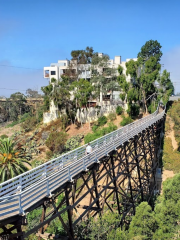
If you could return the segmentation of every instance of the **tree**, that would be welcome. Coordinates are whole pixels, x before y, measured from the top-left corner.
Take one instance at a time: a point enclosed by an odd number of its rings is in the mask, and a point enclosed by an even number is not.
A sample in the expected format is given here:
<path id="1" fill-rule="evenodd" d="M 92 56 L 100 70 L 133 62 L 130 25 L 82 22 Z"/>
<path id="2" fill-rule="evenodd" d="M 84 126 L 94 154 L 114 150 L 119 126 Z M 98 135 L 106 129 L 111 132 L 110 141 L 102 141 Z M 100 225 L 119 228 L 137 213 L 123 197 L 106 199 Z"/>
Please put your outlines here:
<path id="1" fill-rule="evenodd" d="M 135 86 L 139 96 L 139 100 L 141 100 L 143 104 L 145 113 L 148 113 L 148 101 L 147 101 L 151 95 L 157 91 L 155 86 L 155 82 L 157 79 L 159 75 L 159 71 L 161 66 L 159 62 L 162 55 L 161 49 L 161 45 L 156 41 L 150 40 L 151 41 L 147 41 L 138 54 L 138 59 L 137 61 L 131 60 L 130 61 L 126 63 L 127 70 L 126 75 L 130 74 L 133 85 Z"/>
<path id="2" fill-rule="evenodd" d="M 26 94 L 28 98 L 38 98 L 42 97 L 41 94 L 38 93 L 38 91 L 30 89 L 29 87 L 26 91 Z"/>
<path id="3" fill-rule="evenodd" d="M 142 237 L 142 239 L 147 239 L 151 240 L 154 233 L 157 227 L 157 225 L 154 214 L 152 211 L 151 207 L 149 206 L 147 202 L 143 202 L 136 208 L 136 212 L 135 217 L 134 215 L 130 224 L 129 231 L 129 235 L 130 239 L 131 239 L 136 236 Z"/>
<path id="4" fill-rule="evenodd" d="M 101 55 L 103 56 L 99 56 L 96 54 L 94 54 L 92 58 L 91 70 L 92 74 L 91 82 L 94 87 L 95 92 L 95 96 L 100 98 L 99 99 L 100 103 L 101 103 L 103 99 L 103 95 L 107 95 L 108 92 L 111 92 L 112 95 L 114 90 L 119 90 L 119 86 L 117 82 L 116 71 L 116 69 L 108 67 L 109 56 L 106 54 Z"/>
<path id="5" fill-rule="evenodd" d="M 93 87 L 88 80 L 82 79 L 77 80 L 79 81 L 74 81 L 71 86 L 71 88 L 73 91 L 74 98 L 76 99 L 76 103 L 77 107 L 87 106 L 85 107 L 87 107 L 88 99 L 89 101 L 90 96 L 92 96 Z"/>
<path id="6" fill-rule="evenodd" d="M 92 59 L 93 53 L 94 51 L 92 47 L 86 47 L 86 49 L 84 50 L 75 50 L 71 51 L 72 60 L 77 60 L 77 63 L 80 64 L 86 64 L 91 62 L 91 57 Z"/>
<path id="7" fill-rule="evenodd" d="M 18 116 L 30 111 L 30 107 L 25 103 L 27 103 L 26 96 L 23 94 L 19 92 L 17 92 L 15 93 L 10 95 L 10 98 L 7 98 L 7 100 L 5 106 L 9 113 L 10 120 L 15 121 L 19 120 L 18 119 Z"/>
<path id="8" fill-rule="evenodd" d="M 151 40 L 147 41 L 141 48 L 141 50 L 138 54 L 137 57 L 142 59 L 143 63 L 144 63 L 148 60 L 149 60 L 150 57 L 155 57 L 158 63 L 159 63 L 161 58 L 162 54 L 161 50 L 160 50 L 162 46 L 160 44 L 157 40 Z"/>
<path id="9" fill-rule="evenodd" d="M 30 167 L 30 164 L 28 160 L 32 157 L 31 156 L 27 154 L 25 149 L 20 145 L 18 145 L 14 142 L 8 138 L 3 138 L 5 139 L 0 139 L 0 181 L 3 182 L 20 174 L 28 170 L 27 163 Z"/>
<path id="10" fill-rule="evenodd" d="M 118 75 L 117 80 L 120 86 L 120 88 L 122 92 L 120 95 L 120 97 L 122 100 L 123 102 L 126 98 L 128 105 L 128 111 L 127 109 L 128 114 L 132 117 L 139 115 L 139 105 L 136 104 L 136 103 L 139 99 L 139 92 L 137 87 L 134 83 L 134 81 L 133 81 L 136 76 L 136 67 L 137 63 L 135 61 L 131 60 L 127 63 L 129 64 L 128 67 L 127 74 L 131 73 L 132 78 L 131 82 L 127 82 L 126 79 L 125 75 L 123 73 L 123 67 L 121 66 L 118 67 L 119 77 Z"/>
<path id="11" fill-rule="evenodd" d="M 159 77 L 157 81 L 158 81 L 160 86 L 159 86 L 158 90 L 159 94 L 159 98 L 161 98 L 165 106 L 169 99 L 169 98 L 174 92 L 174 88 L 173 84 L 170 79 L 170 73 L 165 70 L 164 70 L 161 76 L 159 74 Z"/>

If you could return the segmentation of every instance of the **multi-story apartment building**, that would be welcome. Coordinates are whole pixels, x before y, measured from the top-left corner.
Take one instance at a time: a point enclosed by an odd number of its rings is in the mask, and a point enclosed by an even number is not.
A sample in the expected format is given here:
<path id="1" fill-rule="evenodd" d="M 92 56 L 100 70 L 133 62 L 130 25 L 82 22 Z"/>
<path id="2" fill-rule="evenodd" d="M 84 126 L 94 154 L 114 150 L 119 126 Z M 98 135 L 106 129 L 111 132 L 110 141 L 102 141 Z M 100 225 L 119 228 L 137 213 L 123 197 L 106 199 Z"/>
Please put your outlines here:
<path id="1" fill-rule="evenodd" d="M 77 78 L 82 78 L 90 80 L 93 75 L 93 70 L 95 70 L 101 74 L 105 69 L 106 68 L 110 68 L 114 69 L 114 74 L 118 76 L 118 70 L 117 70 L 119 65 L 123 67 L 123 73 L 126 75 L 126 63 L 131 59 L 126 59 L 126 61 L 121 61 L 121 56 L 115 56 L 114 59 L 111 59 L 106 62 L 105 67 L 100 67 L 95 65 L 87 64 L 77 64 L 77 60 L 60 60 L 59 59 L 57 63 L 53 63 L 48 67 L 44 67 L 44 78 L 49 79 L 49 82 L 51 82 L 51 79 L 54 78 L 61 81 L 62 80 L 61 76 L 68 73 L 69 75 L 69 72 Z M 119 96 L 121 92 L 117 91 L 112 91 L 114 92 L 108 92 L 106 96 L 102 96 L 102 93 L 100 98 L 100 105 L 106 104 L 111 104 L 109 100 L 120 100 Z M 50 112 L 57 112 L 57 108 L 52 101 L 50 109 Z M 126 76 L 126 78 L 128 82 L 131 80 L 130 76 Z M 103 53 L 98 53 L 98 56 L 101 57 L 103 56 Z M 98 104 L 98 100 L 94 100 L 95 104 Z M 133 60 L 137 60 L 135 57 Z M 72 94 L 72 99 L 73 97 L 73 92 Z"/>
<path id="2" fill-rule="evenodd" d="M 51 81 L 51 78 L 54 78 L 58 80 L 61 80 L 61 75 L 66 74 L 66 73 L 70 68 L 76 72 L 77 73 L 79 72 L 78 78 L 82 78 L 89 79 L 91 78 L 91 72 L 92 74 L 91 68 L 91 64 L 77 64 L 76 60 L 58 60 L 58 62 L 56 63 L 50 63 L 52 64 L 48 67 L 44 67 L 44 78 L 50 79 Z M 122 66 L 124 70 L 124 74 L 126 74 L 126 66 L 125 64 L 131 59 L 126 59 L 126 61 L 121 61 L 121 56 L 115 56 L 115 58 L 114 59 L 110 59 L 107 63 L 107 67 L 117 69 L 120 64 Z M 102 53 L 98 53 L 98 56 L 100 57 L 104 54 Z M 127 81 L 130 81 L 130 76 L 127 76 Z M 137 60 L 135 57 L 133 60 Z"/>

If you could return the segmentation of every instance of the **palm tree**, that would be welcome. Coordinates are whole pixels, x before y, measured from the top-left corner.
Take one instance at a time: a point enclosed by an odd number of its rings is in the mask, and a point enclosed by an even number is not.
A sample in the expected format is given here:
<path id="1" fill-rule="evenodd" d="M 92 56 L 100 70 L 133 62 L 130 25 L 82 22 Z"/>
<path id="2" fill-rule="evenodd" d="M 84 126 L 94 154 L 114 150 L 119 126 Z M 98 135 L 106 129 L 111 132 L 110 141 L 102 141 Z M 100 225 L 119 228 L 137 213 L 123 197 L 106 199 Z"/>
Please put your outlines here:
<path id="1" fill-rule="evenodd" d="M 25 149 L 20 145 L 19 145 L 8 138 L 4 138 L 6 139 L 0 139 L 0 182 L 3 182 L 20 174 L 28 170 L 29 170 L 28 165 L 31 166 L 31 165 L 28 160 L 32 157 L 31 156 L 27 154 Z"/>

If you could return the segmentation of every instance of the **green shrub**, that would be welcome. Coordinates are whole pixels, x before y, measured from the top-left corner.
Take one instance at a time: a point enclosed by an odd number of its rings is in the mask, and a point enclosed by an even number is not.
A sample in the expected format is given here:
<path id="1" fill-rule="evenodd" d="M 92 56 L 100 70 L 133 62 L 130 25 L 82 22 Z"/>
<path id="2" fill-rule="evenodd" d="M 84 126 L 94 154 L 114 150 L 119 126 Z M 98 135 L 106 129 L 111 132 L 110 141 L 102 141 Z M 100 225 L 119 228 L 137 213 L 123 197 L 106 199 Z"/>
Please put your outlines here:
<path id="1" fill-rule="evenodd" d="M 63 114 L 60 118 L 61 122 L 61 126 L 63 130 L 64 129 L 65 130 L 68 125 L 68 118 L 67 114 Z"/>
<path id="2" fill-rule="evenodd" d="M 131 117 L 135 117 L 139 115 L 140 106 L 134 103 L 135 104 L 130 104 L 132 105 L 128 104 L 128 108 L 127 112 Z"/>
<path id="3" fill-rule="evenodd" d="M 116 114 L 115 113 L 111 113 L 108 115 L 108 119 L 111 121 L 117 120 L 116 119 Z"/>
<path id="4" fill-rule="evenodd" d="M 37 121 L 35 116 L 30 116 L 27 118 L 26 119 L 21 125 L 22 128 L 27 132 L 32 130 L 36 127 Z"/>
<path id="5" fill-rule="evenodd" d="M 116 111 L 117 115 L 121 115 L 123 112 L 123 108 L 121 106 L 117 106 Z"/>
<path id="6" fill-rule="evenodd" d="M 8 138 L 8 136 L 4 134 L 0 136 L 1 140 L 2 139 Z"/>
<path id="7" fill-rule="evenodd" d="M 120 124 L 122 126 L 124 126 L 133 122 L 133 121 L 130 116 L 126 117 L 123 116 L 123 119 Z"/>
<path id="8" fill-rule="evenodd" d="M 109 122 L 108 127 L 105 127 L 101 129 L 99 129 L 94 133 L 88 133 L 84 138 L 84 140 L 85 144 L 101 137 L 117 129 L 117 126 L 112 123 L 110 123 Z"/>
<path id="9" fill-rule="evenodd" d="M 6 128 L 12 127 L 18 124 L 20 122 L 18 121 L 13 121 L 13 122 L 7 125 L 6 124 Z"/>
<path id="10" fill-rule="evenodd" d="M 58 154 L 62 153 L 65 148 L 65 144 L 67 140 L 68 134 L 65 132 L 51 132 L 48 138 L 45 143 L 46 143 L 46 146 L 51 150 L 53 154 L 56 153 L 60 153 Z"/>
<path id="11" fill-rule="evenodd" d="M 92 127 L 92 131 L 95 132 L 97 131 L 95 130 L 97 130 L 99 126 L 97 125 L 93 125 Z"/>
<path id="12" fill-rule="evenodd" d="M 107 117 L 105 116 L 101 116 L 103 117 L 99 117 L 98 120 L 98 125 L 100 126 L 104 126 L 107 122 Z"/>
<path id="13" fill-rule="evenodd" d="M 81 135 L 78 135 L 74 136 L 67 140 L 66 145 L 65 143 L 65 147 L 66 151 L 70 151 L 74 149 L 79 147 L 83 136 Z"/>

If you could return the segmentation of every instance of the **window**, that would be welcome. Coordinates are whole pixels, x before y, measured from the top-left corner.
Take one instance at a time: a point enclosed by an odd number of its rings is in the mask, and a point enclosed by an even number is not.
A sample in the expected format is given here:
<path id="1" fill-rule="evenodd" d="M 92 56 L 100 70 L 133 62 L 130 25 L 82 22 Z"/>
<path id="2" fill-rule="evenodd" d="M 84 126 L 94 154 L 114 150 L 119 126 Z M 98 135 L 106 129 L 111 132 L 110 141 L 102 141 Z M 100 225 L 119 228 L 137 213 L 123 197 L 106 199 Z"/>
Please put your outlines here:
<path id="1" fill-rule="evenodd" d="M 56 71 L 51 71 L 51 75 L 56 75 Z"/>
<path id="2" fill-rule="evenodd" d="M 49 78 L 49 70 L 45 70 L 45 77 Z"/>
<path id="3" fill-rule="evenodd" d="M 66 63 L 64 63 L 64 66 L 66 66 Z"/>

